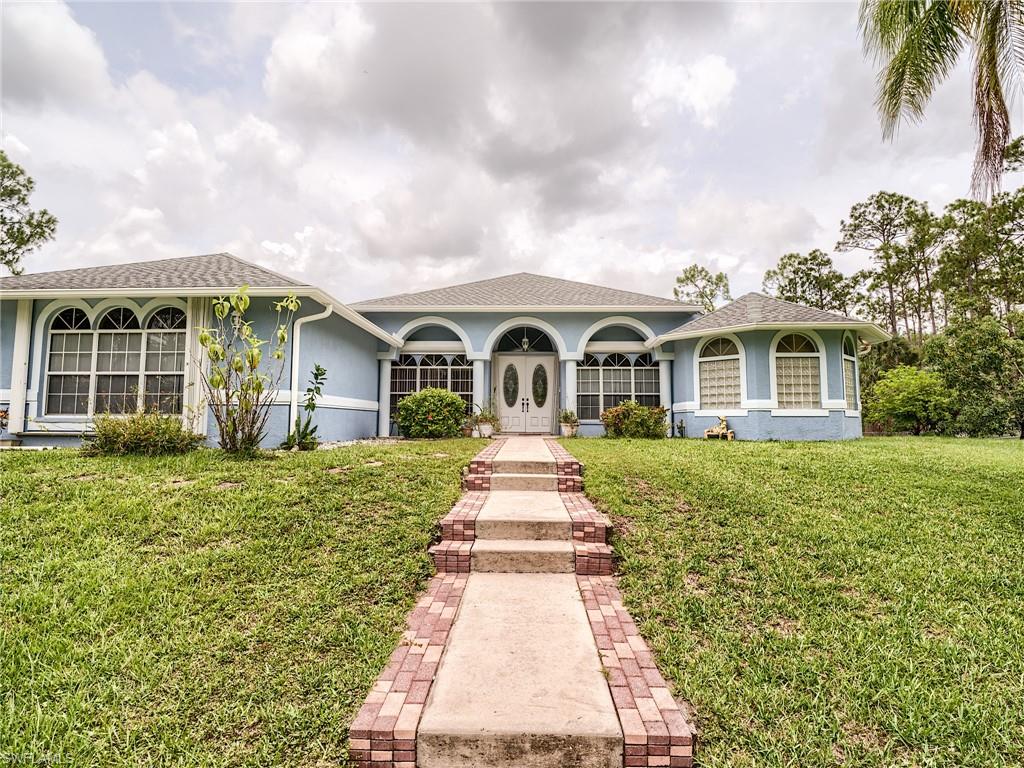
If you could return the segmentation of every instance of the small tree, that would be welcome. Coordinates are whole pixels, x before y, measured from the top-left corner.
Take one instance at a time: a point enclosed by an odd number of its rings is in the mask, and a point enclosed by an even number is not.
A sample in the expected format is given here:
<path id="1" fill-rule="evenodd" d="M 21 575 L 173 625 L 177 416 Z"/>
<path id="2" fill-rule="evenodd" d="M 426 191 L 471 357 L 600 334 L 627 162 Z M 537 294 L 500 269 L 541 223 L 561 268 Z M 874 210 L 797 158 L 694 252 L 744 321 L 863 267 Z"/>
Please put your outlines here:
<path id="1" fill-rule="evenodd" d="M 276 329 L 269 373 L 262 368 L 264 347 L 269 341 L 260 339 L 245 316 L 250 304 L 247 286 L 243 286 L 230 297 L 219 297 L 213 304 L 215 323 L 213 327 L 200 330 L 199 341 L 206 353 L 210 369 L 202 373 L 202 384 L 219 430 L 219 444 L 222 449 L 235 453 L 251 453 L 258 449 L 264 437 L 275 392 L 279 387 L 284 370 L 284 352 L 292 319 L 301 304 L 293 294 L 271 305 L 276 314 Z"/>
<path id="2" fill-rule="evenodd" d="M 4 152 L 0 150 L 0 264 L 8 268 L 12 274 L 19 274 L 23 271 L 20 262 L 23 257 L 54 237 L 58 220 L 45 209 L 34 211 L 29 208 L 29 199 L 34 189 L 34 182 L 22 167 L 11 161 Z"/>
<path id="3" fill-rule="evenodd" d="M 674 289 L 674 295 L 677 300 L 701 305 L 706 312 L 713 312 L 718 301 L 726 302 L 731 301 L 728 278 L 724 272 L 713 274 L 705 267 L 696 264 L 686 267 L 676 279 L 676 285 Z"/>
<path id="4" fill-rule="evenodd" d="M 950 400 L 941 377 L 936 373 L 909 366 L 899 366 L 884 373 L 865 395 L 864 404 L 867 421 L 885 425 L 891 430 L 909 430 L 918 435 L 937 429 L 949 419 Z"/>
<path id="5" fill-rule="evenodd" d="M 293 429 L 282 444 L 281 448 L 292 450 L 314 450 L 317 445 L 317 426 L 311 423 L 317 406 L 317 401 L 322 395 L 322 387 L 326 380 L 326 369 L 316 363 L 312 372 L 312 376 L 307 387 L 303 404 L 304 418 L 300 415 L 296 415 Z"/>

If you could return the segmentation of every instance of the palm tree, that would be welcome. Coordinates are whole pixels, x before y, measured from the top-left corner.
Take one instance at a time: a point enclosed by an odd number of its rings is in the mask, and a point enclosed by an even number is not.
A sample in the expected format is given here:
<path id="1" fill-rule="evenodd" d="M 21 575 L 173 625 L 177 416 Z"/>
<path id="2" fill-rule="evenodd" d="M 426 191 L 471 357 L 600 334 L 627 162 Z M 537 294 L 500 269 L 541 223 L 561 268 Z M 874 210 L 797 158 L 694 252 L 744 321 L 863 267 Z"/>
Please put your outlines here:
<path id="1" fill-rule="evenodd" d="M 1006 95 L 1020 84 L 1024 55 L 1024 0 L 862 0 L 860 11 L 860 28 L 865 50 L 881 65 L 877 103 L 885 139 L 891 139 L 902 119 L 920 120 L 936 86 L 948 76 L 965 48 L 970 47 L 973 53 L 974 119 L 977 131 L 977 149 L 972 180 L 972 190 L 978 197 L 987 197 L 999 189 L 1003 166 L 1003 152 L 1010 139 L 1011 128 Z"/>

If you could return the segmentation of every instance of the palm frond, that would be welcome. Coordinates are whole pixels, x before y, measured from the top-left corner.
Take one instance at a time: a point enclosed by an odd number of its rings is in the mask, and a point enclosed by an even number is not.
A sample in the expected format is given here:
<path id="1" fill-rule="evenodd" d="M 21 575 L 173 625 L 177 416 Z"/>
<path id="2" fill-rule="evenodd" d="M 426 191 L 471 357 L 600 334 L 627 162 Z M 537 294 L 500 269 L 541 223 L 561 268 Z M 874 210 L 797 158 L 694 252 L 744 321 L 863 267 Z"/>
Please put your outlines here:
<path id="1" fill-rule="evenodd" d="M 979 4 L 980 11 L 975 18 L 974 39 L 974 119 L 978 133 L 977 148 L 972 179 L 972 190 L 977 197 L 986 198 L 999 190 L 1003 166 L 1003 156 L 1005 148 L 1011 139 L 1010 117 L 1006 102 L 1005 83 L 1016 86 L 1019 81 L 1019 60 L 1013 48 L 1016 22 L 1012 18 L 1015 10 L 1004 0 Z"/>

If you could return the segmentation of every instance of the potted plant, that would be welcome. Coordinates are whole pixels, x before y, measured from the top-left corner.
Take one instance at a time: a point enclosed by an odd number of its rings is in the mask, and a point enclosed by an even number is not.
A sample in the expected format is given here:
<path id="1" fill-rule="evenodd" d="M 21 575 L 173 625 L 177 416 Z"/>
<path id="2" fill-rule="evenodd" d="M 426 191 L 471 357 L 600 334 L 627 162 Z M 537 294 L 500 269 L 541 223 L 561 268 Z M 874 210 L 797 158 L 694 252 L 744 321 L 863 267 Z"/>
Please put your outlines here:
<path id="1" fill-rule="evenodd" d="M 464 437 L 471 437 L 476 427 L 476 417 L 473 415 L 468 415 L 462 425 L 462 433 Z"/>
<path id="2" fill-rule="evenodd" d="M 481 437 L 490 438 L 496 430 L 498 422 L 498 417 L 492 408 L 489 406 L 481 409 L 475 418 L 478 430 Z"/>
<path id="3" fill-rule="evenodd" d="M 575 411 L 568 409 L 563 409 L 560 413 L 559 419 L 561 435 L 564 437 L 575 437 L 578 431 L 579 425 L 579 421 Z"/>

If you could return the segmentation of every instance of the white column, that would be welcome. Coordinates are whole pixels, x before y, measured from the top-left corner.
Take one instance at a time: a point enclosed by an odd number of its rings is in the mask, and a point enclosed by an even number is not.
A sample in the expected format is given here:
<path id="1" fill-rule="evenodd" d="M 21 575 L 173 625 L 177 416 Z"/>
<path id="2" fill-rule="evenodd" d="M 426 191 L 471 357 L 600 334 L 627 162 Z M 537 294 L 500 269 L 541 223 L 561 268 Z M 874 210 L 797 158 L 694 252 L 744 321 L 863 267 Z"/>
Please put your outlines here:
<path id="1" fill-rule="evenodd" d="M 577 406 L 577 377 L 576 373 L 577 361 L 573 360 L 565 360 L 565 378 L 563 387 L 565 403 L 564 408 L 576 412 Z"/>
<path id="2" fill-rule="evenodd" d="M 31 335 L 32 299 L 19 299 L 17 306 L 15 333 L 12 354 L 12 369 L 8 425 L 8 431 L 16 434 L 25 431 L 25 416 L 27 393 L 29 350 Z M 38 399 L 42 399 L 42 394 L 38 393 Z"/>
<path id="3" fill-rule="evenodd" d="M 672 404 L 671 381 L 671 361 L 665 360 L 659 361 L 659 377 L 661 405 L 671 412 Z"/>
<path id="4" fill-rule="evenodd" d="M 472 360 L 473 378 L 472 386 L 473 398 L 473 404 L 478 408 L 483 408 L 486 401 L 484 389 L 484 360 Z"/>
<path id="5" fill-rule="evenodd" d="M 204 350 L 198 341 L 199 329 L 209 326 L 211 303 L 210 298 L 198 297 L 189 297 L 187 301 L 186 322 L 186 345 L 187 355 L 184 386 L 185 390 L 185 414 L 195 432 L 202 435 L 207 435 L 209 418 L 208 405 L 202 383 L 202 373 L 208 369 L 208 360 Z"/>
<path id="6" fill-rule="evenodd" d="M 391 360 L 384 359 L 380 361 L 380 369 L 378 403 L 378 437 L 385 437 L 389 436 L 390 428 L 390 396 L 391 374 Z"/>

